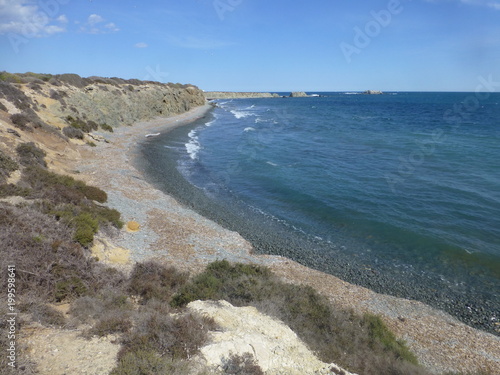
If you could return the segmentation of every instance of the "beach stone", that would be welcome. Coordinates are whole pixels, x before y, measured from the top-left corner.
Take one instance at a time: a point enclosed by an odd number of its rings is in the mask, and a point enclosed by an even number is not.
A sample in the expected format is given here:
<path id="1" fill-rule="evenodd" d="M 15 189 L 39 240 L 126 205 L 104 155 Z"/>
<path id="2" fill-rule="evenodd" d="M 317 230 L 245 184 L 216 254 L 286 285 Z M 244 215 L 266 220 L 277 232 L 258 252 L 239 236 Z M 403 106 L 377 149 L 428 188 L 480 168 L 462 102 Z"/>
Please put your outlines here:
<path id="1" fill-rule="evenodd" d="M 127 231 L 134 232 L 135 232 L 139 231 L 140 227 L 140 224 L 138 222 L 134 221 L 128 221 L 126 225 Z"/>

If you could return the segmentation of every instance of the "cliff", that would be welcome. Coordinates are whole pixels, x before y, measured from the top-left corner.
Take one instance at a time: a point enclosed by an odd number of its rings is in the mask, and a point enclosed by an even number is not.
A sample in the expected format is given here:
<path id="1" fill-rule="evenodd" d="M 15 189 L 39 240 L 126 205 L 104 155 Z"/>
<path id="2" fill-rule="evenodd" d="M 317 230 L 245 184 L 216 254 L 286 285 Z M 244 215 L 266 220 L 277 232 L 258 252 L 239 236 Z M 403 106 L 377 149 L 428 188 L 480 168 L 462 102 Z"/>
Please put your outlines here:
<path id="1" fill-rule="evenodd" d="M 214 91 L 210 92 L 204 92 L 205 96 L 208 100 L 215 99 L 230 99 L 251 98 L 267 98 L 280 97 L 278 94 L 274 93 L 273 94 L 265 92 L 219 92 Z"/>
<path id="2" fill-rule="evenodd" d="M 69 125 L 78 128 L 86 128 L 82 123 L 89 124 L 90 129 L 103 124 L 112 127 L 124 125 L 131 125 L 135 122 L 149 120 L 159 116 L 165 117 L 185 112 L 194 107 L 206 104 L 203 92 L 193 85 L 163 84 L 157 82 L 96 77 L 84 78 L 74 74 L 51 75 L 16 75 L 0 73 L 0 109 L 5 108 L 11 116 L 20 113 L 27 117 L 27 121 L 33 124 L 49 124 L 61 129 Z"/>

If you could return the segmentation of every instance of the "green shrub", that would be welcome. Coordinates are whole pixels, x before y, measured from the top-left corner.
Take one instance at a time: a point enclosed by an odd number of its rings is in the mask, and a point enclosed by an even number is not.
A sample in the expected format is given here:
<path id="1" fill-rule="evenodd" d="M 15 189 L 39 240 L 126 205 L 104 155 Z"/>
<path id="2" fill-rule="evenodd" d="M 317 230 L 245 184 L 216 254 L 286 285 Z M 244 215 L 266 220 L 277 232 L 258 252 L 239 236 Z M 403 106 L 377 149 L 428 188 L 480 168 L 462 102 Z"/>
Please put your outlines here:
<path id="1" fill-rule="evenodd" d="M 7 71 L 4 71 L 0 72 L 0 81 L 2 81 L 12 83 L 22 83 L 22 79 L 19 75 L 6 72 Z"/>
<path id="2" fill-rule="evenodd" d="M 98 126 L 94 121 L 90 121 L 86 122 L 80 118 L 76 118 L 76 119 L 71 116 L 66 116 L 66 120 L 70 126 L 76 129 L 78 129 L 85 133 L 88 133 L 94 130 L 98 130 Z"/>
<path id="3" fill-rule="evenodd" d="M 98 202 L 101 203 L 105 203 L 107 200 L 107 193 L 102 190 L 96 187 L 87 185 L 83 182 L 77 181 L 74 186 L 75 186 L 77 190 L 83 193 L 87 199 L 93 200 Z"/>
<path id="4" fill-rule="evenodd" d="M 32 141 L 31 142 L 19 144 L 16 148 L 16 151 L 20 159 L 20 163 L 25 166 L 32 166 L 37 165 L 41 166 L 45 168 L 48 167 L 44 159 L 46 153 L 35 145 Z"/>
<path id="5" fill-rule="evenodd" d="M 85 247 L 92 243 L 95 235 L 98 230 L 98 221 L 88 213 L 85 212 L 80 214 L 74 218 L 76 229 L 74 236 L 74 240 L 80 244 Z"/>
<path id="6" fill-rule="evenodd" d="M 188 275 L 178 271 L 173 267 L 165 267 L 156 262 L 148 261 L 141 263 L 136 263 L 131 274 L 128 288 L 129 292 L 142 298 L 142 302 L 145 303 L 151 299 L 156 299 L 162 301 L 166 301 L 170 299 L 171 295 L 177 291 L 179 287 L 183 285 L 187 281 Z"/>
<path id="7" fill-rule="evenodd" d="M 380 344 L 385 350 L 395 354 L 397 358 L 417 365 L 418 361 L 415 355 L 411 352 L 403 341 L 397 340 L 393 333 L 390 331 L 380 318 L 381 317 L 371 314 L 365 314 L 363 317 L 363 322 L 368 328 L 370 340 L 372 345 Z"/>
<path id="8" fill-rule="evenodd" d="M 101 124 L 100 127 L 104 130 L 109 132 L 113 132 L 113 127 L 105 123 Z"/>

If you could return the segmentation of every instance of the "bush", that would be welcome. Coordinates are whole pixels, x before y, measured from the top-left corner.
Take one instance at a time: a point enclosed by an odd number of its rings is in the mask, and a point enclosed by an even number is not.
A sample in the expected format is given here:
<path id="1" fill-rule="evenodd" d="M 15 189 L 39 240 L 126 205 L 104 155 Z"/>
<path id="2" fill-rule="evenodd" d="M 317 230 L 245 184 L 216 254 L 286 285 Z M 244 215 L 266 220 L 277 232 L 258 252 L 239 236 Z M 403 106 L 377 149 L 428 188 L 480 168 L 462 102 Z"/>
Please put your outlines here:
<path id="1" fill-rule="evenodd" d="M 105 123 L 101 124 L 100 127 L 104 130 L 109 132 L 113 132 L 113 127 Z"/>
<path id="2" fill-rule="evenodd" d="M 6 72 L 7 71 L 3 71 L 1 72 L 0 73 L 0 81 L 2 81 L 12 83 L 22 83 L 22 79 L 18 74 L 14 74 Z"/>
<path id="3" fill-rule="evenodd" d="M 32 166 L 37 165 L 41 166 L 45 168 L 48 167 L 44 159 L 46 153 L 35 145 L 32 141 L 27 143 L 23 143 L 17 146 L 16 151 L 20 159 L 20 163 L 25 166 Z"/>
<path id="4" fill-rule="evenodd" d="M 165 267 L 156 262 L 149 261 L 141 263 L 135 265 L 130 277 L 129 286 L 129 292 L 142 298 L 142 302 L 145 303 L 152 298 L 162 301 L 166 301 L 187 281 L 188 275 L 178 271 L 173 267 Z"/>
<path id="5" fill-rule="evenodd" d="M 56 282 L 55 287 L 55 291 L 54 296 L 56 301 L 60 302 L 69 298 L 79 297 L 87 293 L 88 290 L 84 283 L 82 279 L 76 276 L 73 276 L 63 280 Z"/>
<path id="6" fill-rule="evenodd" d="M 79 129 L 70 126 L 63 128 L 63 130 L 62 131 L 64 135 L 70 138 L 83 140 L 82 139 L 84 138 L 84 133 Z"/>
<path id="7" fill-rule="evenodd" d="M 367 326 L 372 346 L 377 344 L 382 345 L 383 349 L 389 352 L 394 353 L 397 358 L 408 362 L 417 365 L 418 361 L 415 355 L 411 353 L 403 341 L 397 340 L 393 333 L 392 333 L 378 316 L 371 314 L 365 314 L 363 317 L 363 323 Z"/>
<path id="8" fill-rule="evenodd" d="M 132 327 L 132 321 L 129 313 L 125 312 L 118 312 L 111 310 L 105 313 L 99 317 L 97 323 L 90 329 L 84 332 L 84 336 L 88 338 L 95 336 L 103 337 L 107 335 L 117 333 L 124 333 L 129 332 Z"/>
<path id="9" fill-rule="evenodd" d="M 27 125 L 31 122 L 31 121 L 27 115 L 21 113 L 17 113 L 10 116 L 10 119 L 14 126 L 24 131 L 28 131 L 32 129 Z"/>
<path id="10" fill-rule="evenodd" d="M 163 374 L 176 374 L 171 370 L 174 370 L 174 363 L 169 359 L 163 358 L 158 354 L 150 350 L 140 350 L 132 352 L 128 352 L 120 358 L 117 367 L 111 371 L 110 375 L 137 375 L 142 374 L 146 375 Z"/>
<path id="11" fill-rule="evenodd" d="M 241 355 L 230 353 L 230 356 L 222 361 L 223 365 L 222 367 L 224 374 L 239 375 L 264 375 L 264 373 L 260 367 L 251 353 L 245 353 Z"/>
<path id="12" fill-rule="evenodd" d="M 12 172 L 13 172 L 19 169 L 19 165 L 11 158 L 0 150 L 0 183 L 1 183 L 5 182 Z"/>
<path id="13" fill-rule="evenodd" d="M 175 359 L 186 359 L 196 354 L 201 347 L 205 344 L 208 338 L 208 329 L 215 329 L 215 324 L 212 319 L 195 314 L 185 314 L 175 317 L 167 315 L 162 315 L 156 312 L 146 314 L 142 314 L 131 332 L 125 335 L 122 348 L 119 354 L 119 358 L 123 358 L 126 354 L 131 352 L 152 351 L 163 357 L 166 356 Z"/>
<path id="14" fill-rule="evenodd" d="M 86 122 L 80 118 L 76 118 L 76 119 L 71 116 L 66 116 L 66 120 L 70 126 L 76 129 L 78 129 L 85 133 L 88 133 L 94 130 L 98 130 L 98 126 L 95 122 L 91 121 Z"/>
<path id="15" fill-rule="evenodd" d="M 62 327 L 66 324 L 66 320 L 64 316 L 61 312 L 54 309 L 54 308 L 42 303 L 38 303 L 30 307 L 29 310 L 32 316 L 32 320 L 41 323 L 42 325 L 54 327 Z"/>
<path id="16" fill-rule="evenodd" d="M 39 197 L 48 198 L 55 202 L 74 203 L 79 204 L 84 198 L 104 204 L 107 200 L 107 194 L 102 190 L 96 187 L 90 186 L 81 181 L 76 180 L 70 176 L 60 175 L 35 166 L 26 168 L 23 175 L 23 181 L 29 184 L 32 188 L 36 190 Z M 113 213 L 107 214 L 114 217 L 119 215 L 116 211 L 101 207 L 96 207 L 86 204 L 86 207 L 99 213 L 105 218 L 107 210 Z"/>
<path id="17" fill-rule="evenodd" d="M 14 85 L 4 81 L 2 81 L 0 73 L 0 96 L 15 105 L 18 109 L 22 111 L 29 112 L 33 104 L 32 100 L 28 97 L 19 89 L 14 86 Z M 33 111 L 31 114 L 36 116 Z"/>
<path id="18" fill-rule="evenodd" d="M 62 74 L 60 75 L 55 75 L 54 77 L 59 81 L 78 88 L 82 88 L 89 84 L 91 82 L 87 79 L 83 78 L 76 74 Z"/>
<path id="19" fill-rule="evenodd" d="M 203 273 L 195 277 L 180 289 L 179 293 L 172 298 L 172 306 L 184 306 L 188 303 L 197 299 L 210 300 L 224 299 L 237 306 L 250 305 L 257 307 L 261 312 L 278 318 L 286 324 L 326 363 L 336 363 L 354 372 L 365 374 L 427 374 L 426 370 L 416 365 L 416 359 L 402 341 L 398 341 L 388 330 L 379 318 L 371 316 L 359 316 L 350 311 L 334 309 L 327 299 L 321 296 L 311 287 L 286 284 L 277 279 L 267 268 L 254 265 L 232 264 L 226 261 L 218 261 L 209 265 Z"/>
<path id="20" fill-rule="evenodd" d="M 1 184 L 0 187 L 0 198 L 3 198 L 11 196 L 16 196 L 27 197 L 31 195 L 32 194 L 32 190 L 28 188 L 19 187 L 19 186 L 12 184 Z"/>
<path id="21" fill-rule="evenodd" d="M 76 229 L 74 236 L 74 240 L 80 244 L 85 247 L 92 243 L 94 238 L 94 234 L 96 234 L 98 230 L 98 221 L 88 213 L 82 213 L 74 218 Z"/>

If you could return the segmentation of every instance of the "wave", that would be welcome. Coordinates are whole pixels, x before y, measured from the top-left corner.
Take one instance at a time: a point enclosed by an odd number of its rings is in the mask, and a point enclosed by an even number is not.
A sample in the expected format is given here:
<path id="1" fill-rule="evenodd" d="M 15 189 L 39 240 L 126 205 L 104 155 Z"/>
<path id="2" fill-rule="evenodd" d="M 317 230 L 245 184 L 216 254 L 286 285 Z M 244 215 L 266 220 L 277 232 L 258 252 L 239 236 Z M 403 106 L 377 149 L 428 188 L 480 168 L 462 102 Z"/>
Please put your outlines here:
<path id="1" fill-rule="evenodd" d="M 248 112 L 244 111 L 233 110 L 229 111 L 238 119 L 243 118 L 250 116 L 255 116 L 255 114 Z"/>
<path id="2" fill-rule="evenodd" d="M 248 127 L 244 129 L 244 132 L 255 131 L 256 129 L 252 127 Z"/>
<path id="3" fill-rule="evenodd" d="M 196 160 L 197 158 L 198 153 L 201 148 L 198 138 L 196 134 L 197 134 L 195 130 L 191 130 L 188 135 L 189 137 L 189 142 L 185 144 L 185 147 L 187 152 L 192 160 Z"/>

